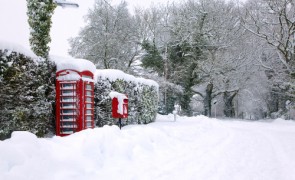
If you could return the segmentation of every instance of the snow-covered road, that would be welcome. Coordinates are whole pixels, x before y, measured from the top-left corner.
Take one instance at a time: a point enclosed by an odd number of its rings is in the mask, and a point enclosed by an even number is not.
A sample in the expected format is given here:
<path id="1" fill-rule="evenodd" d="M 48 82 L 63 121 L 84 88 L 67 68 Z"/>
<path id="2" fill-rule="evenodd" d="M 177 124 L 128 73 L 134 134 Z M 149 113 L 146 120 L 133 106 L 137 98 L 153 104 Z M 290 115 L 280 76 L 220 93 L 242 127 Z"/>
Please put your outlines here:
<path id="1" fill-rule="evenodd" d="M 179 119 L 176 123 L 183 125 L 172 125 L 165 129 L 166 132 L 170 131 L 174 133 L 174 138 L 180 140 L 175 147 L 176 161 L 172 156 L 166 170 L 166 174 L 161 174 L 154 179 L 167 179 L 171 178 L 180 179 L 210 179 L 222 179 L 226 180 L 230 179 L 247 180 L 254 179 L 261 180 L 265 179 L 270 180 L 295 180 L 295 174 L 293 173 L 295 166 L 295 123 L 282 120 L 277 120 L 274 122 L 253 122 L 226 120 L 218 120 L 197 117 L 198 121 L 194 118 Z M 153 125 L 163 129 L 158 123 Z M 164 167 L 165 163 L 159 166 Z"/>
<path id="2" fill-rule="evenodd" d="M 251 122 L 235 120 L 217 120 L 201 116 L 189 118 L 180 116 L 175 123 L 172 116 L 162 116 L 158 115 L 157 122 L 147 125 L 136 125 L 124 127 L 121 131 L 116 126 L 100 128 L 84 131 L 64 138 L 56 137 L 45 139 L 39 139 L 30 133 L 20 132 L 15 132 L 10 140 L 0 141 L 0 179 L 11 180 L 40 180 L 58 180 L 62 179 L 81 180 L 111 179 L 142 180 L 217 180 L 295 180 L 295 125 L 295 121 L 276 120 L 272 122 L 262 121 Z"/>

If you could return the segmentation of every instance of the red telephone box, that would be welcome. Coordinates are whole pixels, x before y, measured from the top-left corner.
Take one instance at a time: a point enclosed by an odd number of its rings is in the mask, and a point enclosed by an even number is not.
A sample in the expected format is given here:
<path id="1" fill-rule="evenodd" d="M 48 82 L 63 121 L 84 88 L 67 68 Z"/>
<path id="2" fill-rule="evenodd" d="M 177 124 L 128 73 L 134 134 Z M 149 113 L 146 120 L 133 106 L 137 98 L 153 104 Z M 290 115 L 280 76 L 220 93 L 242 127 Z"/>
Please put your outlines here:
<path id="1" fill-rule="evenodd" d="M 93 73 L 89 71 L 84 71 L 80 72 L 73 70 L 68 69 L 56 72 L 56 135 L 60 136 L 64 136 L 89 128 L 94 128 L 94 88 Z"/>

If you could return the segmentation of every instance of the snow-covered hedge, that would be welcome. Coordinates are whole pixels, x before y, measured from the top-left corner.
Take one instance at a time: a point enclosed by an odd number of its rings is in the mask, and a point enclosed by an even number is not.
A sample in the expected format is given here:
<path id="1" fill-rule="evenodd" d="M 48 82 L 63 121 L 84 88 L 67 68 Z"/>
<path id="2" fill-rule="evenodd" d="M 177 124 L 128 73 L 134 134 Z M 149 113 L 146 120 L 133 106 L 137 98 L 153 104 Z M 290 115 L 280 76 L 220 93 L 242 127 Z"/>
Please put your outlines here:
<path id="1" fill-rule="evenodd" d="M 4 139 L 8 137 L 11 132 L 20 130 L 25 131 L 29 131 L 39 136 L 43 136 L 51 130 L 53 126 L 52 119 L 52 111 L 51 104 L 48 100 L 50 97 L 50 88 L 48 85 L 48 67 L 44 60 L 40 59 L 30 51 L 23 48 L 17 45 L 5 42 L 0 42 L 0 117 L 0 139 Z M 53 70 L 53 67 L 49 68 Z"/>
<path id="2" fill-rule="evenodd" d="M 95 76 L 95 100 L 96 116 L 97 126 L 109 125 L 116 124 L 117 121 L 111 117 L 111 99 L 108 94 L 112 91 L 114 91 L 128 95 L 128 118 L 123 120 L 123 124 L 144 124 L 149 123 L 154 121 L 156 117 L 158 105 L 158 84 L 154 81 L 146 79 L 141 78 L 137 78 L 131 75 L 126 74 L 119 70 L 97 70 Z"/>
<path id="3" fill-rule="evenodd" d="M 155 81 L 135 77 L 124 73 L 118 70 L 96 70 L 94 65 L 90 61 L 67 58 L 51 57 L 49 63 L 38 57 L 32 52 L 14 44 L 0 41 L 0 139 L 5 139 L 14 131 L 29 131 L 41 137 L 48 133 L 54 133 L 55 116 L 54 109 L 55 91 L 54 93 L 55 72 L 63 68 L 76 69 L 79 71 L 88 70 L 95 73 L 95 107 L 97 126 L 102 126 L 108 124 L 115 124 L 116 120 L 111 117 L 111 99 L 108 94 L 112 91 L 116 91 L 127 95 L 129 100 L 128 112 L 129 116 L 124 122 L 124 124 L 143 124 L 155 121 L 158 104 L 158 85 Z"/>

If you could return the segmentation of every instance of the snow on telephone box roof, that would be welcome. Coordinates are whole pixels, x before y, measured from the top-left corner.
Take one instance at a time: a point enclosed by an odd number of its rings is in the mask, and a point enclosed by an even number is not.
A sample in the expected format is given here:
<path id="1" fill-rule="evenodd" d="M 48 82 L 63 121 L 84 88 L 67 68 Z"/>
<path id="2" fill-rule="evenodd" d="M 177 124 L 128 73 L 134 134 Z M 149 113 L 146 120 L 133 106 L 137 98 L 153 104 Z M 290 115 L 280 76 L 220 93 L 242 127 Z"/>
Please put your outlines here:
<path id="1" fill-rule="evenodd" d="M 74 70 L 80 72 L 85 71 L 89 71 L 94 74 L 95 74 L 96 68 L 94 64 L 91 61 L 83 59 L 77 59 L 68 57 L 50 56 L 51 61 L 55 62 L 55 63 L 57 67 L 57 72 L 61 71 L 62 70 Z"/>

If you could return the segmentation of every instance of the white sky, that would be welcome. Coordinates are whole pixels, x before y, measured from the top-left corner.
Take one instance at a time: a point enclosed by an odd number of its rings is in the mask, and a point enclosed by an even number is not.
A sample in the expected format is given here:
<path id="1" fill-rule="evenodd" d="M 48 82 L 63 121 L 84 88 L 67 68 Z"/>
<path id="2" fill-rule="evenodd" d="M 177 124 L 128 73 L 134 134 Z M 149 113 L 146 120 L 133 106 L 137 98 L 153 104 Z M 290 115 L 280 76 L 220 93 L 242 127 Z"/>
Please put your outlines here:
<path id="1" fill-rule="evenodd" d="M 51 32 L 52 41 L 50 45 L 51 49 L 50 54 L 54 55 L 65 56 L 69 56 L 67 52 L 69 48 L 68 39 L 71 37 L 75 37 L 84 24 L 83 15 L 84 17 L 90 7 L 91 9 L 95 0 L 72 0 L 70 1 L 78 3 L 80 7 L 76 9 L 68 8 L 63 8 L 59 7 L 56 9 L 52 20 L 53 20 Z M 29 49 L 29 27 L 27 22 L 26 7 L 26 0 L 1 0 L 0 11 L 0 41 L 3 40 L 11 42 L 17 43 Z M 131 11 L 135 7 L 148 7 L 152 3 L 156 4 L 168 2 L 168 0 L 126 0 L 129 4 Z M 113 0 L 113 3 L 120 2 L 120 0 Z"/>

